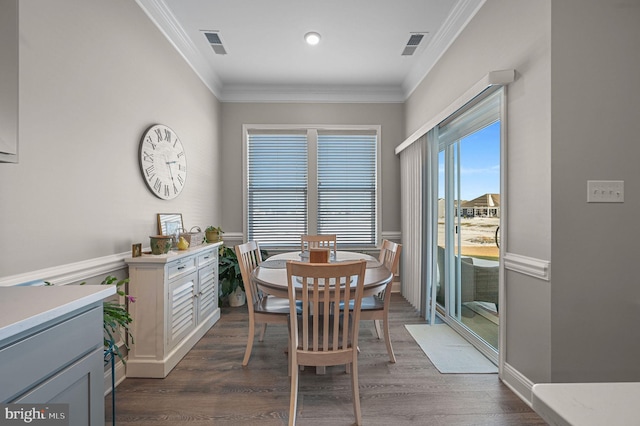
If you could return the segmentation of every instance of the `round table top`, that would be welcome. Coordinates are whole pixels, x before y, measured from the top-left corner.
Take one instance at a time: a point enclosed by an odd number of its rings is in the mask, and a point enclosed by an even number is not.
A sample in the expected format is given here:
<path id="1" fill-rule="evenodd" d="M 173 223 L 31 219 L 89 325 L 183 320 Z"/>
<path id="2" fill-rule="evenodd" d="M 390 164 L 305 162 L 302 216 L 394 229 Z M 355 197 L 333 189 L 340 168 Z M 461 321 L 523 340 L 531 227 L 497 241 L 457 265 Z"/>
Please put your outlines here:
<path id="1" fill-rule="evenodd" d="M 252 277 L 260 289 L 269 294 L 279 297 L 288 298 L 288 289 L 286 263 L 289 260 L 301 260 L 300 251 L 294 251 L 275 255 L 264 261 L 252 272 Z M 367 261 L 364 280 L 364 296 L 375 294 L 382 290 L 382 287 L 388 284 L 393 278 L 393 274 L 373 257 L 366 254 L 353 252 L 337 251 L 337 262 L 363 259 Z"/>

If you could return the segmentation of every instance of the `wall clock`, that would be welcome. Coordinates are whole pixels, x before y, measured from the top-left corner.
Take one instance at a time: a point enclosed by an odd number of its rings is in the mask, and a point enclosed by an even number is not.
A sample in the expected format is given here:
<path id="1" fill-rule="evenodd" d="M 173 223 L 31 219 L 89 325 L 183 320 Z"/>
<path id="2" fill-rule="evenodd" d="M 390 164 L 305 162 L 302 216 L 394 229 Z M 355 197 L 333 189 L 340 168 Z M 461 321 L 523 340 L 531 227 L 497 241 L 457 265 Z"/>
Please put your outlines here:
<path id="1" fill-rule="evenodd" d="M 156 124 L 147 129 L 144 133 L 140 143 L 139 152 L 139 163 L 141 172 L 147 186 L 154 195 L 165 200 L 169 200 L 178 196 L 183 189 L 186 181 L 187 173 L 186 157 L 182 143 L 175 132 L 167 126 L 160 124 Z"/>

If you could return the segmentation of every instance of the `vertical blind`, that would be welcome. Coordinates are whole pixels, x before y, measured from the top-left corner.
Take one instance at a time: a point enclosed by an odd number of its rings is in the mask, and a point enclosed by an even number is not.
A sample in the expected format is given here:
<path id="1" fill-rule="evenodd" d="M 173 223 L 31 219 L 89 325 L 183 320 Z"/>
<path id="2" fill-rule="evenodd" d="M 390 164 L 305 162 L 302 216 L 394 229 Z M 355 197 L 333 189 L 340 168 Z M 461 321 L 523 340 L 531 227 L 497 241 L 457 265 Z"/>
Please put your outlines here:
<path id="1" fill-rule="evenodd" d="M 295 246 L 300 244 L 300 235 L 307 231 L 307 135 L 303 134 L 248 134 L 248 185 L 247 202 L 249 219 L 248 224 L 248 240 L 256 240 L 265 245 Z"/>
<path id="2" fill-rule="evenodd" d="M 401 211 L 402 219 L 401 224 L 403 247 L 403 253 L 401 258 L 402 266 L 402 294 L 410 304 L 421 312 L 425 291 L 423 284 L 423 276 L 425 267 L 423 263 L 424 255 L 424 215 L 425 200 L 423 196 L 424 192 L 424 183 L 427 164 L 425 165 L 426 135 L 412 144 L 400 153 L 401 171 Z"/>
<path id="3" fill-rule="evenodd" d="M 352 247 L 359 246 L 376 246 L 378 230 L 377 192 L 378 145 L 377 132 L 369 130 L 354 131 L 350 130 L 317 130 L 282 131 L 251 129 L 247 135 L 247 239 L 258 240 L 262 246 L 290 247 L 299 245 L 300 234 L 336 234 L 339 245 Z"/>
<path id="4" fill-rule="evenodd" d="M 318 133 L 318 210 L 317 214 L 318 234 L 336 234 L 340 243 L 350 246 L 366 245 L 371 246 L 376 244 L 376 155 L 377 139 L 375 134 L 346 135 L 324 134 Z"/>

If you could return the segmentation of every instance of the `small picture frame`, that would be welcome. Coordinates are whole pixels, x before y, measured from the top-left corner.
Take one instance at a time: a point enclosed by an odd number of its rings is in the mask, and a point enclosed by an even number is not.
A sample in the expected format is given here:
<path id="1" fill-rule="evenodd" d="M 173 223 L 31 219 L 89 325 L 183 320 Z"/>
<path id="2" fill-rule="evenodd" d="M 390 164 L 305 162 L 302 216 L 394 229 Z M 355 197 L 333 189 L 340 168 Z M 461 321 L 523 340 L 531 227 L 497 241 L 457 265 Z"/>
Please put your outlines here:
<path id="1" fill-rule="evenodd" d="M 140 257 L 142 254 L 142 243 L 132 244 L 132 257 Z"/>
<path id="2" fill-rule="evenodd" d="M 159 235 L 168 236 L 175 236 L 177 232 L 183 229 L 184 227 L 181 213 L 157 213 L 157 227 Z"/>

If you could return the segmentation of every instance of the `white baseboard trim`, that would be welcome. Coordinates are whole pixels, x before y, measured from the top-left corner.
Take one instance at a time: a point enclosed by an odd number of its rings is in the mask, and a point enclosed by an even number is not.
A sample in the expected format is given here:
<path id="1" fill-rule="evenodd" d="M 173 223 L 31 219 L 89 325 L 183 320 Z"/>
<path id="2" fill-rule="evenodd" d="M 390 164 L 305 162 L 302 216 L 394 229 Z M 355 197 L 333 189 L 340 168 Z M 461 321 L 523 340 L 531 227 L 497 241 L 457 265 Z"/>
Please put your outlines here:
<path id="1" fill-rule="evenodd" d="M 532 408 L 532 388 L 534 384 L 526 377 L 508 363 L 504 363 L 502 368 L 500 377 L 504 384 L 508 387 L 522 400 Z"/>
<path id="2" fill-rule="evenodd" d="M 550 281 L 550 262 L 545 260 L 538 259 L 520 255 L 513 253 L 506 253 L 503 257 L 503 261 L 505 269 L 527 275 L 547 281 Z"/>

